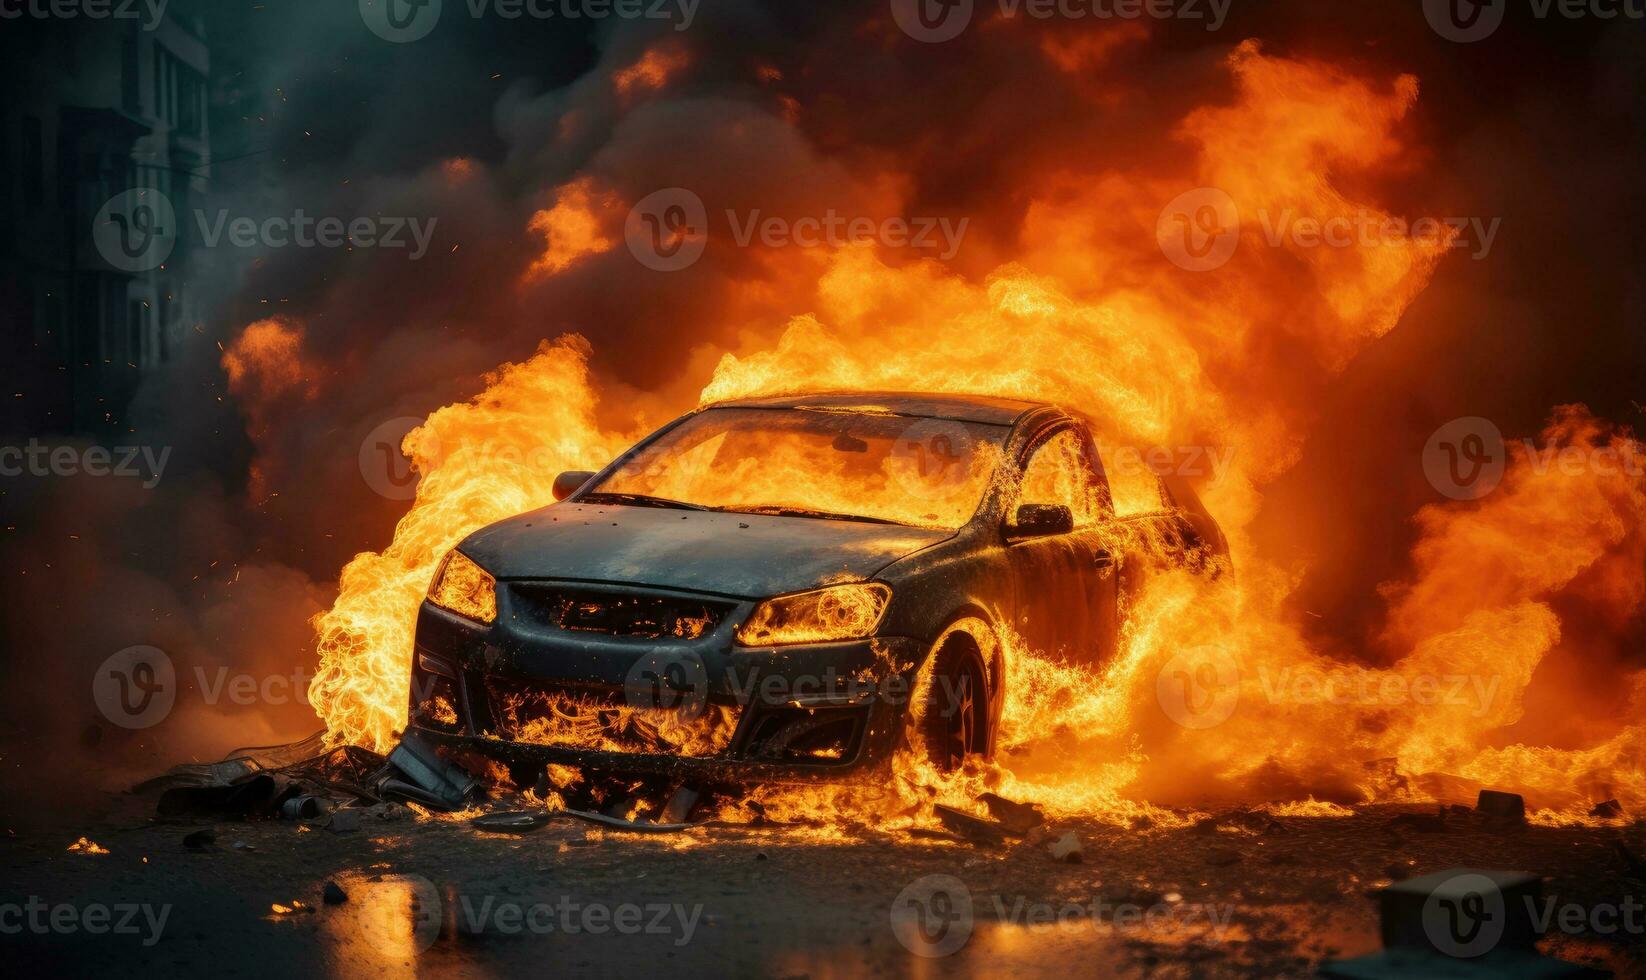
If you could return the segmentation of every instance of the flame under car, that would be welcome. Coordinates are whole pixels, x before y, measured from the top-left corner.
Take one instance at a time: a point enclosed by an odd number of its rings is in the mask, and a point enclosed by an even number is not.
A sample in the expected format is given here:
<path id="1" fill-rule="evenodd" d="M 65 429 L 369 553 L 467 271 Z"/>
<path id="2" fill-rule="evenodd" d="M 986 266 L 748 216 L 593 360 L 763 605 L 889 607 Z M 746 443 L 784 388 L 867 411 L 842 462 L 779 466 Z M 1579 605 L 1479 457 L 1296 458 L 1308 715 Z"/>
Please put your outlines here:
<path id="1" fill-rule="evenodd" d="M 1100 666 L 1116 650 L 1126 592 L 1162 563 L 1219 575 L 1228 565 L 1224 536 L 1186 485 L 1148 475 L 1146 505 L 1122 518 L 1088 422 L 1050 405 L 989 397 L 853 393 L 751 399 L 706 406 L 666 425 L 597 473 L 562 473 L 551 505 L 470 534 L 443 562 L 419 611 L 412 668 L 410 728 L 439 743 L 533 766 L 552 764 L 722 782 L 773 782 L 843 778 L 887 764 L 898 750 L 917 751 L 945 771 L 992 753 L 1015 647 Z"/>

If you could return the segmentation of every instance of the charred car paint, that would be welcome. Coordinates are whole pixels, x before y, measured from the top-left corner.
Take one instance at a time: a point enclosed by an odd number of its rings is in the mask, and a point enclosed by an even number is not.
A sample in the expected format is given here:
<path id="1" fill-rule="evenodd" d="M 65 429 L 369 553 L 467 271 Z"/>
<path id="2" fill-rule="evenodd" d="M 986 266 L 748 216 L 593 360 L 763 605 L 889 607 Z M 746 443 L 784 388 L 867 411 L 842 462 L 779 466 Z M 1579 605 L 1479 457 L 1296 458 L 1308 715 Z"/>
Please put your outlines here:
<path id="1" fill-rule="evenodd" d="M 914 744 L 946 768 L 991 752 L 1010 671 L 1007 632 L 1031 649 L 1098 665 L 1116 649 L 1125 592 L 1161 562 L 1218 574 L 1228 566 L 1223 535 L 1186 486 L 1160 480 L 1158 509 L 1116 518 L 1107 479 L 1087 422 L 1049 405 L 984 397 L 853 393 L 757 399 L 706 406 L 662 428 L 595 475 L 568 474 L 556 484 L 566 500 L 479 530 L 461 542 L 447 562 L 487 578 L 477 599 L 445 596 L 445 566 L 419 612 L 411 684 L 411 728 L 445 745 L 518 761 L 736 782 L 840 778 L 887 762 L 900 744 Z M 860 514 L 790 507 L 790 498 L 822 499 L 839 479 L 820 473 L 817 491 L 772 489 L 770 505 L 728 505 L 629 491 L 636 486 L 701 486 L 741 475 L 732 444 L 748 445 L 748 433 L 795 432 L 875 478 L 898 467 L 929 474 L 927 449 L 956 460 L 956 444 L 971 446 L 969 485 L 937 487 L 941 502 L 903 524 L 885 516 L 923 510 L 920 482 L 877 481 Z M 774 633 L 751 628 L 751 617 L 792 619 Z M 697 453 L 697 478 L 673 472 Z"/>

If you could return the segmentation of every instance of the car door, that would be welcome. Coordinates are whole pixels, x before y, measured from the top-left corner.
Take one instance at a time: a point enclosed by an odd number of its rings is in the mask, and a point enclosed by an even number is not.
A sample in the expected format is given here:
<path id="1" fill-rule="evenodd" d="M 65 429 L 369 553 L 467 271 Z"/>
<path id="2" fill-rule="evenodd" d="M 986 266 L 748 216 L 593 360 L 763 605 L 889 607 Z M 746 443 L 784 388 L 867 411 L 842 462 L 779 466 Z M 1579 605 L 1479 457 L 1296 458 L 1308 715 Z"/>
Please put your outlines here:
<path id="1" fill-rule="evenodd" d="M 1089 436 L 1070 422 L 1039 436 L 1029 449 L 1014 503 L 1007 509 L 1006 546 L 1013 575 L 1014 627 L 1033 650 L 1079 662 L 1101 662 L 1114 653 L 1116 638 L 1116 573 L 1113 556 L 1104 547 L 1100 525 L 1108 511 Z M 1045 504 L 1068 507 L 1074 519 L 1074 528 L 1066 533 L 1025 538 L 1013 535 L 1013 519 L 1020 505 Z"/>

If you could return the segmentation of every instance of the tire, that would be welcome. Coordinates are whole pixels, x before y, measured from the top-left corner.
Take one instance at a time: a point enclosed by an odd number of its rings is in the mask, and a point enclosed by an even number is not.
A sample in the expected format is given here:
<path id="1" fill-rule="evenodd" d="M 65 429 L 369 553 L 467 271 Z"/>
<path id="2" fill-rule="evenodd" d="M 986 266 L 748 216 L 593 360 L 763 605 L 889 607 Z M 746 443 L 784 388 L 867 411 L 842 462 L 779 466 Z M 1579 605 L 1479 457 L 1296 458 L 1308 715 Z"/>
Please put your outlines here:
<path id="1" fill-rule="evenodd" d="M 987 744 L 988 694 L 985 681 L 976 659 L 960 644 L 950 641 L 934 654 L 936 658 L 920 724 L 920 734 L 929 761 L 939 772 L 952 772 L 962 768 L 968 759 L 984 757 Z"/>

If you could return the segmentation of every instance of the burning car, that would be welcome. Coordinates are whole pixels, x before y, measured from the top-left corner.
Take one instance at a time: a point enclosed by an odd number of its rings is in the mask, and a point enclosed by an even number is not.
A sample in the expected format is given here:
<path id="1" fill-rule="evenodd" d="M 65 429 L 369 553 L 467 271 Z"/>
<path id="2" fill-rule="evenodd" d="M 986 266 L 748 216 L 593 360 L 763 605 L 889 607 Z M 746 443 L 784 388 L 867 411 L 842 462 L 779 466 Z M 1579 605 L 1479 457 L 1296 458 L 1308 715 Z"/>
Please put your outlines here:
<path id="1" fill-rule="evenodd" d="M 783 781 L 842 777 L 885 763 L 903 745 L 945 770 L 992 752 L 1016 648 L 1099 664 L 1116 650 L 1127 590 L 1164 562 L 1215 575 L 1227 567 L 1227 543 L 1188 486 L 1146 473 L 1151 499 L 1133 515 L 1116 516 L 1113 489 L 1087 421 L 1050 405 L 992 397 L 853 393 L 751 399 L 708 405 L 667 424 L 597 473 L 570 472 L 555 479 L 553 504 L 469 534 L 442 562 L 417 615 L 409 728 L 440 744 L 512 760 L 727 782 Z"/>

